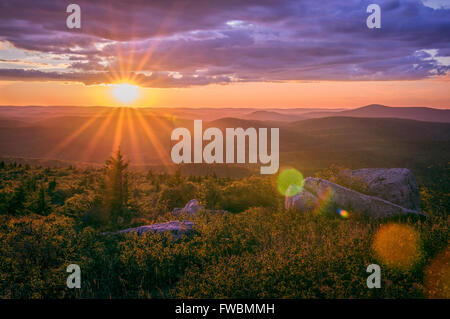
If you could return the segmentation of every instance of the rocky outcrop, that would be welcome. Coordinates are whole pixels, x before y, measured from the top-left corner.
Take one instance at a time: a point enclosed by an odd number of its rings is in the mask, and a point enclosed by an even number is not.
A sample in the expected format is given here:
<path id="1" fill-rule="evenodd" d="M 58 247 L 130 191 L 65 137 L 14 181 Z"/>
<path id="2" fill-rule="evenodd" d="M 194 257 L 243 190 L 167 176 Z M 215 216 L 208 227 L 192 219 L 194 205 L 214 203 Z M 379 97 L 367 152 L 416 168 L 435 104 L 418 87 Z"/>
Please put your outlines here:
<path id="1" fill-rule="evenodd" d="M 193 233 L 194 227 L 194 223 L 189 221 L 170 221 L 170 222 L 148 225 L 125 229 L 118 232 L 119 233 L 124 234 L 132 232 L 136 232 L 139 235 L 145 234 L 149 232 L 156 233 L 161 233 L 170 232 L 174 239 L 178 239 L 186 235 Z"/>
<path id="2" fill-rule="evenodd" d="M 286 196 L 285 201 L 285 206 L 287 209 L 292 208 L 309 211 L 314 210 L 318 205 L 319 201 L 318 197 L 309 191 L 305 189 L 304 188 L 301 192 L 294 196 Z"/>
<path id="3" fill-rule="evenodd" d="M 194 199 L 192 199 L 182 208 L 174 208 L 171 213 L 175 215 L 180 215 L 185 214 L 188 216 L 193 216 L 197 215 L 198 212 L 202 210 L 208 213 L 218 214 L 222 214 L 229 213 L 228 211 L 224 210 L 216 210 L 204 209 L 203 205 L 200 204 L 198 200 Z"/>
<path id="4" fill-rule="evenodd" d="M 196 215 L 203 207 L 196 199 L 192 199 L 182 208 L 175 208 L 172 210 L 172 214 L 177 215 L 185 214 L 189 216 L 192 215 Z"/>
<path id="5" fill-rule="evenodd" d="M 401 206 L 405 208 L 420 211 L 420 194 L 418 184 L 414 176 L 410 170 L 405 168 L 364 168 L 366 169 L 350 170 L 342 170 L 338 177 L 347 185 L 360 182 L 364 184 L 365 192 L 371 196 L 375 196 Z"/>
<path id="6" fill-rule="evenodd" d="M 348 211 L 351 214 L 361 214 L 370 216 L 374 218 L 383 218 L 395 216 L 409 215 L 410 214 L 423 215 L 420 211 L 404 207 L 379 197 L 367 195 L 323 179 L 309 177 L 304 180 L 303 190 L 295 196 L 286 198 L 285 202 L 285 206 L 288 210 L 290 208 L 304 210 L 320 210 L 324 212 L 336 212 L 341 209 Z"/>

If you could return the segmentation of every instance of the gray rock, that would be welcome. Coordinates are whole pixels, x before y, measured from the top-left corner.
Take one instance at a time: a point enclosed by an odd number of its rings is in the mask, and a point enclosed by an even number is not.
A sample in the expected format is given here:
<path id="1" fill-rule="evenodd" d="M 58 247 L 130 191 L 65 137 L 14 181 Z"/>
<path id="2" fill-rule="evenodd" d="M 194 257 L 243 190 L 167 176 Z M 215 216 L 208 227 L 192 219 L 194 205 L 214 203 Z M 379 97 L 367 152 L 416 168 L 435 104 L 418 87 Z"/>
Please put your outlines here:
<path id="1" fill-rule="evenodd" d="M 196 215 L 203 207 L 196 199 L 192 199 L 182 208 L 175 208 L 172 210 L 172 214 L 178 215 L 185 214 L 189 216 L 192 215 Z"/>
<path id="2" fill-rule="evenodd" d="M 178 239 L 193 232 L 194 227 L 194 223 L 189 221 L 170 221 L 170 222 L 148 225 L 125 229 L 117 232 L 123 234 L 132 232 L 136 232 L 139 236 L 140 235 L 150 232 L 155 233 L 164 233 L 168 231 L 172 234 L 175 239 Z"/>
<path id="3" fill-rule="evenodd" d="M 382 218 L 401 215 L 416 214 L 423 215 L 421 212 L 403 207 L 383 199 L 373 196 L 366 195 L 323 179 L 309 177 L 304 180 L 304 189 L 320 199 L 322 194 L 329 194 L 328 201 L 331 205 L 327 205 L 336 209 L 344 209 L 350 212 L 350 214 L 362 214 L 377 218 Z M 306 196 L 298 194 L 300 195 L 299 199 Z"/>
<path id="4" fill-rule="evenodd" d="M 343 180 L 346 185 L 350 185 L 355 182 L 361 182 L 365 185 L 365 189 L 367 194 L 381 198 L 406 208 L 419 211 L 421 210 L 420 203 L 420 193 L 417 181 L 411 171 L 405 168 L 364 168 L 366 169 L 350 170 L 344 170 L 339 174 L 340 179 Z"/>
<path id="5" fill-rule="evenodd" d="M 224 210 L 217 210 L 205 209 L 196 199 L 192 199 L 182 208 L 175 208 L 170 212 L 175 215 L 180 215 L 185 214 L 189 216 L 194 216 L 201 210 L 208 213 L 217 214 L 225 214 L 229 213 L 228 211 Z"/>
<path id="6" fill-rule="evenodd" d="M 285 208 L 288 209 L 312 210 L 317 207 L 319 202 L 318 197 L 307 190 L 303 189 L 300 193 L 294 196 L 286 196 L 285 201 Z"/>

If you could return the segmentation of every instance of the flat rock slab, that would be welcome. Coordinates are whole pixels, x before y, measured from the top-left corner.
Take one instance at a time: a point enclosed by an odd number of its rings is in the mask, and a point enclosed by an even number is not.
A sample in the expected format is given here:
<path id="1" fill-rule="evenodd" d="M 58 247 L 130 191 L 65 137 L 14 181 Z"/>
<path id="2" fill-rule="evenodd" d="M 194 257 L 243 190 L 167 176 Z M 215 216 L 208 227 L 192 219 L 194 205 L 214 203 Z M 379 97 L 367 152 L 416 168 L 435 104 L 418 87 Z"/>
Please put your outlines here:
<path id="1" fill-rule="evenodd" d="M 301 192 L 294 196 L 286 196 L 285 199 L 285 208 L 288 209 L 292 208 L 297 209 L 308 211 L 314 210 L 319 205 L 319 201 L 318 197 L 309 191 L 304 188 L 303 188 Z"/>
<path id="2" fill-rule="evenodd" d="M 304 189 L 298 195 L 286 199 L 285 208 L 304 209 L 309 209 L 313 207 L 316 209 L 322 209 L 333 210 L 344 209 L 348 211 L 352 214 L 361 214 L 370 216 L 374 218 L 385 218 L 395 216 L 404 216 L 410 214 L 424 215 L 421 212 L 409 209 L 383 199 L 373 196 L 366 195 L 323 179 L 309 177 L 304 180 Z"/>
<path id="3" fill-rule="evenodd" d="M 224 210 L 218 210 L 206 209 L 200 204 L 198 200 L 194 199 L 192 199 L 182 208 L 174 208 L 171 212 L 171 214 L 179 216 L 180 215 L 186 214 L 188 216 L 196 216 L 198 212 L 203 211 L 212 214 L 225 214 L 229 213 L 228 211 Z"/>
<path id="4" fill-rule="evenodd" d="M 139 236 L 140 235 L 150 232 L 155 233 L 161 233 L 170 232 L 173 236 L 176 239 L 180 238 L 193 232 L 194 228 L 194 223 L 189 221 L 170 221 L 170 222 L 148 225 L 125 229 L 117 232 L 123 234 L 132 232 L 136 232 Z"/>
<path id="5" fill-rule="evenodd" d="M 199 202 L 199 201 L 195 199 L 191 199 L 183 208 L 174 208 L 171 213 L 177 215 L 185 214 L 189 216 L 192 215 L 196 215 L 203 207 Z"/>
<path id="6" fill-rule="evenodd" d="M 364 168 L 366 169 L 350 170 L 343 170 L 338 176 L 344 181 L 346 185 L 350 185 L 355 182 L 362 182 L 366 189 L 366 193 L 370 195 L 375 196 L 393 203 L 409 209 L 420 211 L 420 193 L 418 184 L 412 172 L 406 168 Z"/>

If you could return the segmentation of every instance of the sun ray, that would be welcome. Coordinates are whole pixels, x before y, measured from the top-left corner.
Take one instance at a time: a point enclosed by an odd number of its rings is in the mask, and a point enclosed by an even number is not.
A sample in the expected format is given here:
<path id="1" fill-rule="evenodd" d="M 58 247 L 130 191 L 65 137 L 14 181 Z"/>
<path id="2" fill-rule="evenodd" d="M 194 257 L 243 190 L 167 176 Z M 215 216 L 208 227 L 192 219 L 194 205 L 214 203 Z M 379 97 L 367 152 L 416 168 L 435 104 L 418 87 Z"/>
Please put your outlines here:
<path id="1" fill-rule="evenodd" d="M 124 79 L 123 61 L 122 57 L 121 42 L 118 42 L 114 47 L 115 51 L 116 63 L 119 65 L 116 65 L 117 69 L 115 73 L 116 75 L 116 83 L 117 79 Z M 112 32 L 117 35 L 119 34 L 117 25 L 113 22 L 111 28 L 112 26 Z M 115 21 L 114 17 L 109 21 Z"/>
<path id="2" fill-rule="evenodd" d="M 107 108 L 106 110 L 103 111 L 98 113 L 87 121 L 80 127 L 74 132 L 62 141 L 52 149 L 45 154 L 45 157 L 51 157 L 56 155 L 66 147 L 72 142 L 82 133 L 92 125 L 95 121 L 108 112 Z"/>
<path id="3" fill-rule="evenodd" d="M 116 122 L 116 125 L 115 134 L 111 151 L 113 152 L 119 149 L 121 146 L 123 134 L 123 127 L 124 113 L 124 109 L 125 108 L 121 107 L 119 113 L 120 111 L 118 118 Z"/>
<path id="4" fill-rule="evenodd" d="M 171 8 L 165 18 L 161 23 L 158 30 L 153 38 L 153 39 L 157 39 L 151 42 L 149 48 L 147 48 L 146 53 L 141 59 L 136 69 L 137 70 L 141 70 L 152 56 L 155 50 L 161 42 L 160 38 L 166 33 L 167 29 L 173 20 L 177 18 L 177 15 L 179 15 L 183 8 L 187 3 L 180 1 L 178 2 L 174 2 Z M 131 80 L 136 81 L 137 74 L 133 73 Z"/>
<path id="5" fill-rule="evenodd" d="M 136 43 L 136 41 L 131 41 L 131 46 L 132 47 L 128 48 L 128 55 L 126 63 L 127 64 L 126 66 L 127 78 L 131 78 L 135 76 L 130 76 L 131 73 L 132 75 L 133 68 Z M 130 28 L 131 39 L 134 39 L 135 37 L 135 33 L 134 26 L 133 24 Z M 126 113 L 129 114 L 129 112 Z"/>
<path id="6" fill-rule="evenodd" d="M 168 154 L 164 150 L 164 148 L 155 136 L 154 132 L 152 130 L 141 113 L 140 110 L 136 110 L 136 114 L 138 119 L 138 121 L 143 129 L 153 148 L 156 151 L 157 155 L 164 167 L 168 168 L 170 166 L 167 164 L 168 158 Z"/>
<path id="7" fill-rule="evenodd" d="M 115 59 L 111 63 L 111 61 L 107 63 L 108 71 L 106 74 L 106 77 L 109 83 L 116 83 L 120 82 L 124 78 L 122 72 L 120 65 L 121 56 L 119 46 L 120 41 L 115 43 L 113 43 L 113 47 L 116 51 Z M 112 21 L 111 26 L 112 34 L 118 34 L 116 24 L 114 23 L 115 19 L 114 13 L 115 9 L 112 5 L 109 5 L 104 11 L 109 15 L 109 21 Z"/>
<path id="8" fill-rule="evenodd" d="M 128 131 L 130 137 L 132 153 L 135 154 L 136 162 L 140 164 L 144 164 L 143 158 L 141 153 L 141 149 L 137 140 L 137 136 L 134 127 L 136 123 L 136 118 L 134 113 L 134 109 L 128 108 L 126 110 L 126 117 L 127 121 Z"/>
<path id="9" fill-rule="evenodd" d="M 83 161 L 89 161 L 89 160 L 93 153 L 101 138 L 104 137 L 104 133 L 106 129 L 111 122 L 114 116 L 119 110 L 117 109 L 112 109 L 106 117 L 105 119 L 97 131 L 87 147 L 86 150 L 83 155 L 82 160 Z"/>

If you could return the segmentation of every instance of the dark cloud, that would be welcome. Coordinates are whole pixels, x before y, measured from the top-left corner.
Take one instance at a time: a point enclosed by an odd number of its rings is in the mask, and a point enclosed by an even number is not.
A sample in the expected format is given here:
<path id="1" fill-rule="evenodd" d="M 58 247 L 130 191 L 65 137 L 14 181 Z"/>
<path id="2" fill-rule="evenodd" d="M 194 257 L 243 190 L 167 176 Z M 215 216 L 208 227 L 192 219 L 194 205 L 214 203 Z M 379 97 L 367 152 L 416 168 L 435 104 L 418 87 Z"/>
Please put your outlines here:
<path id="1" fill-rule="evenodd" d="M 111 78 L 109 72 L 72 72 L 68 73 L 54 72 L 47 72 L 36 70 L 10 69 L 0 69 L 0 80 L 17 80 L 40 81 L 82 82 L 88 85 L 107 83 L 111 82 Z M 223 84 L 231 83 L 231 78 L 224 76 L 196 76 L 179 74 L 179 78 L 172 75 L 172 72 L 154 72 L 149 75 L 134 73 L 129 73 L 125 74 L 126 78 L 133 78 L 136 82 L 145 87 L 171 88 L 172 87 L 186 87 L 196 85 L 205 85 L 214 83 Z"/>
<path id="2" fill-rule="evenodd" d="M 66 56 L 71 66 L 63 72 L 45 72 L 34 70 L 0 70 L 0 78 L 80 81 L 87 84 L 102 83 L 111 79 L 110 73 L 125 73 L 133 75 L 142 85 L 157 87 L 200 85 L 238 81 L 335 80 L 402 80 L 419 79 L 434 75 L 446 74 L 450 69 L 438 59 L 448 57 L 450 49 L 450 9 L 435 10 L 423 5 L 420 0 L 390 0 L 376 1 L 382 7 L 382 29 L 369 30 L 365 23 L 367 16 L 366 7 L 374 1 L 358 0 L 335 1 L 281 0 L 198 0 L 189 2 L 184 0 L 135 0 L 121 1 L 117 0 L 73 1 L 82 7 L 82 30 L 68 30 L 65 25 L 67 1 L 0 0 L 0 40 L 7 40 L 17 48 Z M 427 52 L 432 49 L 438 50 L 434 56 Z M 175 78 L 173 72 L 179 73 Z"/>

